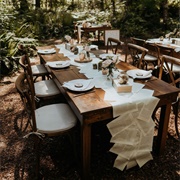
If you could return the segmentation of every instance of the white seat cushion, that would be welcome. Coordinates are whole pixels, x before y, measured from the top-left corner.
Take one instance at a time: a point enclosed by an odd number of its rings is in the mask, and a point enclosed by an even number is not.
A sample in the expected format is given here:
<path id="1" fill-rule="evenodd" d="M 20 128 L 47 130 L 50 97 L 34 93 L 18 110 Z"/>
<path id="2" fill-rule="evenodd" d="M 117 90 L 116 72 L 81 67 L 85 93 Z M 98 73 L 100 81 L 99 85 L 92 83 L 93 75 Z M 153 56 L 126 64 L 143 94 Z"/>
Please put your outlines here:
<path id="1" fill-rule="evenodd" d="M 145 61 L 157 61 L 159 59 L 157 57 L 147 54 L 146 54 L 144 58 Z"/>
<path id="2" fill-rule="evenodd" d="M 32 74 L 36 76 L 36 75 L 43 74 L 48 74 L 48 72 L 44 65 L 42 64 L 38 64 L 40 65 L 33 65 L 31 66 L 32 72 Z"/>
<path id="3" fill-rule="evenodd" d="M 159 59 L 157 57 L 147 54 L 144 56 L 144 60 L 147 61 L 157 61 Z M 138 54 L 138 55 L 140 58 L 142 54 Z"/>
<path id="4" fill-rule="evenodd" d="M 72 128 L 76 125 L 77 121 L 77 119 L 70 107 L 66 104 L 62 104 L 56 104 L 45 106 L 42 107 L 35 110 L 35 114 L 36 118 L 37 128 L 38 132 L 45 133 L 55 133 L 62 132 L 68 130 Z"/>
<path id="5" fill-rule="evenodd" d="M 180 73 L 180 66 L 175 64 L 173 64 L 172 72 L 176 73 Z M 171 63 L 167 63 L 169 64 L 169 67 L 171 67 Z M 165 64 L 165 66 L 166 66 L 166 65 Z"/>
<path id="6" fill-rule="evenodd" d="M 56 85 L 55 84 L 53 80 L 43 80 L 45 81 L 41 81 L 34 83 L 35 91 L 36 96 L 41 97 L 45 97 L 49 96 L 58 95 L 60 92 Z"/>

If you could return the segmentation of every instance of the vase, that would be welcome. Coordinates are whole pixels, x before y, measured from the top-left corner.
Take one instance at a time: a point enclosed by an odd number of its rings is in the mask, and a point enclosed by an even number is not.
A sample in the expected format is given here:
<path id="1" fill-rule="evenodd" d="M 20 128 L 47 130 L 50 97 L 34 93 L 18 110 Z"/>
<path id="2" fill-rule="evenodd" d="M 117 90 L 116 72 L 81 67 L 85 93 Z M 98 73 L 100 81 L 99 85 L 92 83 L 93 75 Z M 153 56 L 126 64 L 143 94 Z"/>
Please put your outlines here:
<path id="1" fill-rule="evenodd" d="M 111 67 L 109 67 L 107 77 L 107 79 L 111 79 L 113 76 L 113 68 Z"/>

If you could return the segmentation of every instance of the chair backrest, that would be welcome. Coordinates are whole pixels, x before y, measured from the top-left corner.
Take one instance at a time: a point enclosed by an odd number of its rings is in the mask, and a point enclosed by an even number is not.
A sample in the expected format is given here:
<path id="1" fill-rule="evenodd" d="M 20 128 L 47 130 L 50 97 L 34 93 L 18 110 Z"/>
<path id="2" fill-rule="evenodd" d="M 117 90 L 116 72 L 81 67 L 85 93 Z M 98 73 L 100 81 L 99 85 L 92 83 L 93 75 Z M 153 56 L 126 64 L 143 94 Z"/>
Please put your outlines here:
<path id="1" fill-rule="evenodd" d="M 22 67 L 25 72 L 26 70 L 26 63 L 27 65 L 26 56 L 24 55 L 20 57 L 19 62 L 20 66 Z"/>
<path id="2" fill-rule="evenodd" d="M 18 76 L 17 80 L 16 78 L 15 86 L 23 101 L 24 106 L 28 113 L 32 118 L 32 127 L 34 132 L 36 132 L 37 128 L 36 126 L 35 113 L 36 106 L 35 101 L 35 97 L 34 90 L 33 90 L 30 78 L 28 74 L 24 72 L 23 72 Z"/>
<path id="3" fill-rule="evenodd" d="M 145 40 L 143 39 L 132 37 L 131 38 L 132 43 L 143 47 L 145 46 Z"/>
<path id="4" fill-rule="evenodd" d="M 104 31 L 104 45 L 107 46 L 107 44 L 108 38 L 112 38 L 120 40 L 120 29 L 108 29 Z"/>
<path id="5" fill-rule="evenodd" d="M 157 48 L 158 57 L 161 62 L 162 60 L 162 56 L 164 55 L 173 56 L 174 49 L 172 47 L 164 46 L 166 45 L 156 44 Z"/>
<path id="6" fill-rule="evenodd" d="M 114 53 L 112 54 L 116 54 L 118 50 L 118 49 L 122 48 L 123 41 L 122 43 L 120 40 L 113 38 L 109 37 L 107 41 L 106 53 L 108 53 L 109 49 L 110 50 Z"/>
<path id="7" fill-rule="evenodd" d="M 163 55 L 162 58 L 162 62 L 160 67 L 159 78 L 160 79 L 162 79 L 163 71 L 166 71 L 169 75 L 170 81 L 169 83 L 173 85 L 174 86 L 175 86 L 179 85 L 180 81 L 180 69 L 178 73 L 175 73 L 173 70 L 173 69 L 175 66 L 180 68 L 180 59 L 170 56 L 166 55 Z"/>
<path id="8" fill-rule="evenodd" d="M 145 48 L 141 46 L 135 44 L 129 43 L 127 44 L 129 52 L 133 61 L 133 65 L 139 68 L 144 68 L 142 67 L 142 63 L 144 56 L 148 53 L 148 49 Z"/>
<path id="9" fill-rule="evenodd" d="M 19 63 L 22 67 L 23 68 L 25 73 L 29 75 L 29 78 L 31 81 L 33 91 L 35 92 L 34 84 L 32 71 L 30 61 L 28 55 L 27 54 L 22 56 L 21 57 Z"/>
<path id="10" fill-rule="evenodd" d="M 148 54 L 153 56 L 157 57 L 158 60 L 158 48 L 156 44 L 155 43 L 145 42 L 144 46 L 147 50 L 148 48 Z M 159 65 L 159 62 L 158 63 Z"/>

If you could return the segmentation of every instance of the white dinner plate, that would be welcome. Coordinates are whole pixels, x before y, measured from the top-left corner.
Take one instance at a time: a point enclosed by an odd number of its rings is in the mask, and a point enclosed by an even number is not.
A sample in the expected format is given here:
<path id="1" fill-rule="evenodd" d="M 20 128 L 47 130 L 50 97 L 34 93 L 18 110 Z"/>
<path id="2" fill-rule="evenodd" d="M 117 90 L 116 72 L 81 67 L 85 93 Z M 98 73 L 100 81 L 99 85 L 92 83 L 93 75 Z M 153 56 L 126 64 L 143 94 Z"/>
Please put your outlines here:
<path id="1" fill-rule="evenodd" d="M 110 57 L 118 56 L 114 54 L 110 54 L 106 53 L 104 54 L 100 54 L 99 57 L 100 58 L 104 60 L 107 59 L 108 55 Z"/>
<path id="2" fill-rule="evenodd" d="M 127 72 L 128 76 L 132 77 L 133 79 L 137 78 L 135 79 L 144 79 L 149 78 L 153 75 L 152 74 L 151 75 L 152 71 L 147 71 L 139 69 L 135 69 L 131 70 L 128 70 Z"/>
<path id="3" fill-rule="evenodd" d="M 92 79 L 75 79 L 77 80 L 72 80 L 64 83 L 63 86 L 64 87 L 65 87 L 70 90 L 78 92 L 81 92 L 91 90 L 93 88 L 94 88 L 95 85 Z"/>
<path id="4" fill-rule="evenodd" d="M 65 68 L 70 66 L 70 61 L 56 61 L 52 62 L 48 62 L 45 64 L 52 68 Z"/>
<path id="5" fill-rule="evenodd" d="M 52 49 L 38 50 L 37 52 L 40 54 L 51 54 L 56 53 L 56 51 L 53 47 Z"/>

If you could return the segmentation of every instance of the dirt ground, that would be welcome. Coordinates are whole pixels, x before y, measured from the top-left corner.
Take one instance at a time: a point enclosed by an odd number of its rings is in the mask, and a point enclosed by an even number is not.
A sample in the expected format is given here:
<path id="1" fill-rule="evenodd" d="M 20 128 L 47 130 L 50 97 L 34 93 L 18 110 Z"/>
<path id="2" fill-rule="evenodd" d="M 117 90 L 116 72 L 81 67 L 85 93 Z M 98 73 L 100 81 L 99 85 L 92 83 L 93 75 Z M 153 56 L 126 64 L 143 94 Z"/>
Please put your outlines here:
<path id="1" fill-rule="evenodd" d="M 25 112 L 19 95 L 16 91 L 14 83 L 21 70 L 9 77 L 5 77 L 0 83 L 0 179 L 5 180 L 34 180 L 35 162 L 35 156 L 33 146 L 33 139 L 23 137 L 31 131 L 29 124 L 26 128 L 27 121 L 27 117 Z M 101 124 L 94 125 L 92 129 L 93 130 L 92 137 L 92 151 L 91 172 L 90 179 L 95 180 L 149 180 L 153 179 L 164 180 L 180 180 L 180 143 L 178 140 L 174 130 L 174 116 L 171 112 L 167 141 L 165 151 L 161 156 L 157 156 L 153 151 L 153 160 L 146 163 L 142 168 L 136 167 L 129 170 L 121 171 L 112 167 L 116 156 L 108 151 L 112 145 L 109 143 L 110 135 L 105 125 Z M 67 137 L 57 137 L 55 138 L 50 138 L 43 142 L 41 149 L 41 172 L 45 180 L 70 180 L 81 179 L 81 173 L 73 157 L 72 148 L 67 140 Z M 154 138 L 153 150 L 156 148 L 156 135 Z M 79 143 L 77 143 L 78 147 Z"/>

